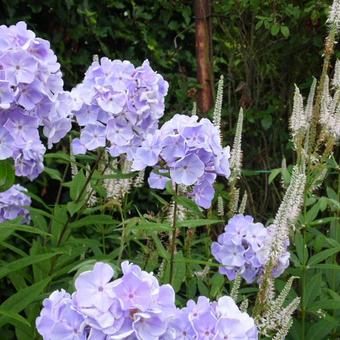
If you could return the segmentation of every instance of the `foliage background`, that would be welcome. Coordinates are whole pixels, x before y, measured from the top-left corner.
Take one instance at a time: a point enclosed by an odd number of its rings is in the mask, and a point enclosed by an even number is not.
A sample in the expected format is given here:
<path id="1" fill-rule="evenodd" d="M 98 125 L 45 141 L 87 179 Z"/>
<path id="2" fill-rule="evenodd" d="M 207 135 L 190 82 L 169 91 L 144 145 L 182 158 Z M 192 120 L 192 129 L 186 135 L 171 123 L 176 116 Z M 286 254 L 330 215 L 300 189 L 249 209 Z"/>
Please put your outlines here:
<path id="1" fill-rule="evenodd" d="M 313 76 L 319 76 L 322 59 L 322 48 L 327 29 L 325 23 L 329 1 L 323 0 L 293 1 L 275 0 L 214 0 L 213 4 L 213 23 L 214 69 L 216 80 L 222 73 L 225 78 L 223 117 L 223 132 L 225 143 L 231 144 L 240 103 L 244 99 L 251 103 L 245 113 L 243 145 L 244 157 L 244 168 L 241 187 L 250 195 L 247 211 L 263 222 L 274 215 L 283 194 L 279 179 L 281 173 L 286 182 L 290 174 L 284 169 L 279 170 L 284 156 L 288 164 L 292 162 L 293 153 L 288 133 L 288 119 L 291 109 L 293 84 L 297 82 L 305 97 Z M 50 40 L 62 66 L 66 87 L 69 89 L 80 81 L 94 54 L 105 55 L 111 58 L 127 59 L 138 65 L 147 57 L 154 68 L 164 75 L 170 84 L 165 121 L 176 112 L 190 112 L 193 101 L 192 92 L 197 86 L 196 79 L 194 16 L 192 12 L 192 2 L 184 0 L 102 0 L 98 1 L 84 0 L 0 0 L 0 22 L 9 25 L 23 19 L 40 36 Z M 337 220 L 322 224 L 322 218 L 338 215 L 339 181 L 333 163 L 325 187 L 318 191 L 320 198 L 310 196 L 303 218 L 304 227 L 311 226 L 297 232 L 294 240 L 293 265 L 288 274 L 303 276 L 305 283 L 295 286 L 297 294 L 305 294 L 304 309 L 308 313 L 307 317 L 311 330 L 305 339 L 326 339 L 332 331 L 334 339 L 338 335 L 334 321 L 339 317 L 340 297 L 336 292 L 340 282 L 339 275 L 333 270 L 307 270 L 309 258 L 323 251 L 329 251 L 325 255 L 311 261 L 315 266 L 326 260 L 328 265 L 337 264 L 336 251 L 339 251 L 340 234 Z M 25 185 L 47 203 L 54 203 L 57 184 L 42 175 L 38 182 Z M 199 288 L 186 287 L 186 297 L 194 297 L 198 288 L 200 293 L 214 297 L 222 283 L 212 279 L 206 285 L 197 283 Z M 34 285 L 44 284 L 44 272 L 41 266 L 34 272 Z M 14 293 L 7 282 L 1 283 L 3 301 Z M 296 320 L 291 333 L 292 338 L 301 339 L 301 323 Z M 142 189 L 133 194 L 131 201 L 150 201 Z M 38 242 L 32 241 L 29 250 L 30 254 L 41 254 L 42 250 Z M 25 287 L 20 277 L 15 277 L 15 273 L 9 278 L 16 288 Z M 203 244 L 207 253 L 200 256 L 209 256 L 209 245 L 205 239 L 196 245 L 198 255 Z M 318 310 L 330 308 L 329 317 L 321 319 Z M 249 89 L 240 93 L 234 90 L 244 81 Z M 159 260 L 151 258 L 147 268 L 153 271 Z M 254 288 L 243 289 L 244 294 L 254 293 Z M 32 312 L 32 316 L 40 308 L 37 304 Z M 23 240 L 17 240 L 17 245 L 25 244 Z M 55 286 L 66 284 L 62 279 Z M 23 288 L 21 295 L 21 299 L 26 294 Z M 14 260 L 9 255 L 5 261 Z M 65 218 L 60 211 L 60 219 Z M 96 229 L 95 236 L 101 232 Z M 20 302 L 19 298 L 12 305 Z"/>
<path id="2" fill-rule="evenodd" d="M 246 82 L 249 89 L 244 95 L 252 103 L 245 114 L 244 153 L 245 168 L 264 171 L 246 173 L 257 177 L 246 177 L 244 185 L 248 190 L 253 214 L 264 217 L 277 208 L 278 198 L 274 191 L 267 192 L 268 185 L 266 171 L 280 166 L 283 157 L 291 158 L 287 124 L 291 106 L 293 84 L 297 83 L 303 91 L 308 89 L 313 76 L 319 76 L 323 41 L 326 31 L 325 22 L 329 3 L 325 0 L 298 1 L 244 0 L 216 1 L 212 2 L 213 28 L 214 70 L 217 80 L 220 74 L 225 75 L 224 128 L 224 137 L 227 143 L 231 143 L 238 110 L 243 94 L 235 90 L 241 82 Z M 186 112 L 191 110 L 193 88 L 197 87 L 196 80 L 194 16 L 192 10 L 192 2 L 185 0 L 145 0 L 141 1 L 127 0 L 103 0 L 99 1 L 79 0 L 29 0 L 1 0 L 0 5 L 0 18 L 2 23 L 11 24 L 24 19 L 37 34 L 49 40 L 61 63 L 67 89 L 80 81 L 94 54 L 105 55 L 111 58 L 127 59 L 138 65 L 147 57 L 154 68 L 163 74 L 170 84 L 165 120 L 176 112 Z M 261 204 L 250 192 L 264 192 Z"/>

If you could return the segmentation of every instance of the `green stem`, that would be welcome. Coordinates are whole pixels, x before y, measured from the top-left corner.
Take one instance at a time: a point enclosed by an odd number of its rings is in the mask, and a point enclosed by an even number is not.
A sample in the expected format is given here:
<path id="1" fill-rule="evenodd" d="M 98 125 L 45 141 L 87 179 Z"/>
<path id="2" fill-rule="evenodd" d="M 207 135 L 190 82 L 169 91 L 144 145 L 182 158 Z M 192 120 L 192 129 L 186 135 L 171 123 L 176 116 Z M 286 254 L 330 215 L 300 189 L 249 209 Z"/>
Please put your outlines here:
<path id="1" fill-rule="evenodd" d="M 118 260 L 117 259 L 118 265 L 121 261 L 124 249 L 126 234 L 125 220 L 122 208 L 120 204 L 119 205 L 119 210 L 121 218 L 122 224 L 122 233 L 120 243 L 119 253 Z"/>
<path id="2" fill-rule="evenodd" d="M 102 150 L 98 155 L 95 164 L 90 173 L 79 195 L 75 201 L 75 203 L 78 203 L 83 195 L 94 173 L 94 172 L 98 166 L 103 154 Z M 56 244 L 57 247 L 61 245 L 66 234 L 68 227 L 68 226 L 72 219 L 72 215 L 69 215 L 67 220 L 63 226 L 59 237 Z M 51 266 L 47 276 L 49 276 L 53 273 L 57 262 L 57 260 L 60 255 L 57 255 L 51 258 Z M 77 214 L 77 218 L 78 218 L 80 214 L 79 214 L 83 207 L 86 206 L 87 202 L 92 194 L 92 190 L 91 193 L 86 198 L 84 203 L 80 209 Z"/>
<path id="3" fill-rule="evenodd" d="M 170 269 L 169 278 L 170 284 L 173 284 L 174 274 L 174 259 L 176 244 L 176 236 L 177 210 L 177 202 L 176 200 L 178 192 L 178 186 L 176 183 L 175 188 L 175 193 L 174 208 L 173 212 L 172 229 L 171 243 L 170 250 L 171 253 L 170 258 Z"/>

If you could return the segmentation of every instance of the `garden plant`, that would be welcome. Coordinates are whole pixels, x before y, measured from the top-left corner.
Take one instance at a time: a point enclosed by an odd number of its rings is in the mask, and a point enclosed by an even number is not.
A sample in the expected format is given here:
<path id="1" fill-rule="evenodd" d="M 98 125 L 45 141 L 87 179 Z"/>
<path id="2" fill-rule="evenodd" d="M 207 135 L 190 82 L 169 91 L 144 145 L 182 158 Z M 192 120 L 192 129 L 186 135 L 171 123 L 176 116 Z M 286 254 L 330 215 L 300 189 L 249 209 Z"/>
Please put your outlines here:
<path id="1" fill-rule="evenodd" d="M 312 80 L 309 89 L 295 85 L 290 117 L 286 127 L 291 143 L 291 163 L 269 171 L 268 184 L 281 180 L 280 186 L 273 189 L 280 202 L 275 213 L 262 217 L 254 214 L 253 200 L 262 201 L 261 193 L 245 191 L 242 179 L 249 170 L 242 169 L 248 155 L 243 150 L 243 139 L 247 132 L 247 105 L 242 101 L 234 131 L 225 133 L 224 108 L 228 74 L 222 72 L 217 83 L 214 106 L 209 114 L 200 113 L 194 100 L 185 112 L 168 113 L 167 93 L 171 91 L 172 101 L 176 93 L 172 86 L 180 86 L 178 79 L 173 84 L 147 59 L 141 63 L 95 55 L 84 75 L 74 75 L 81 81 L 69 91 L 64 86 L 62 69 L 50 43 L 33 32 L 24 21 L 0 26 L 0 242 L 1 266 L 0 339 L 90 340 L 131 339 L 153 340 L 188 339 L 338 339 L 340 335 L 340 278 L 338 261 L 340 250 L 340 167 L 336 148 L 340 138 L 340 64 L 335 51 L 340 28 L 340 0 L 334 0 L 328 14 L 321 73 Z M 258 27 L 269 25 L 270 19 L 258 17 Z M 290 34 L 285 25 L 278 28 L 284 38 Z"/>

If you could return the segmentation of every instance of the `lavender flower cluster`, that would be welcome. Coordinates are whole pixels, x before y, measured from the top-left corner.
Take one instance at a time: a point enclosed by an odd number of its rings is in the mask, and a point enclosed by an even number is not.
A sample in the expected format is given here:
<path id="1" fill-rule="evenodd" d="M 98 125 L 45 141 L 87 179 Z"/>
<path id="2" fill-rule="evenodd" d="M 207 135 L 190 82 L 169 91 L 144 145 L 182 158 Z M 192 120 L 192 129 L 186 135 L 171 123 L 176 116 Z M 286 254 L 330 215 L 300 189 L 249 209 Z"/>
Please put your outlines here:
<path id="1" fill-rule="evenodd" d="M 196 304 L 193 300 L 189 300 L 186 307 L 176 311 L 175 318 L 171 320 L 166 334 L 160 339 L 165 340 L 189 339 L 206 340 L 210 339 L 217 340 L 227 339 L 250 340 L 258 339 L 258 331 L 253 319 L 247 313 L 241 312 L 231 297 L 224 296 L 213 302 L 209 301 L 206 297 L 200 296 Z"/>
<path id="2" fill-rule="evenodd" d="M 153 71 L 147 60 L 141 66 L 136 68 L 129 61 L 113 60 L 104 57 L 99 61 L 94 61 L 87 71 L 83 82 L 76 87 L 71 92 L 75 102 L 74 113 L 78 124 L 82 127 L 79 139 L 75 139 L 72 146 L 74 154 L 81 154 L 97 148 L 106 146 L 108 141 L 110 154 L 114 157 L 126 153 L 130 159 L 136 147 L 140 145 L 147 133 L 153 133 L 158 127 L 158 119 L 164 115 L 164 99 L 168 89 L 168 84 L 162 76 Z"/>
<path id="3" fill-rule="evenodd" d="M 31 181 L 43 171 L 43 156 L 45 152 L 45 148 L 39 137 L 38 127 L 43 125 L 43 133 L 48 139 L 48 147 L 57 142 L 71 129 L 71 121 L 69 116 L 73 102 L 69 93 L 63 91 L 63 84 L 60 66 L 54 53 L 50 48 L 49 42 L 36 36 L 32 31 L 28 30 L 24 21 L 8 27 L 0 25 L 0 159 L 13 158 L 17 175 L 28 177 Z"/>
<path id="4" fill-rule="evenodd" d="M 253 217 L 239 214 L 231 218 L 225 228 L 225 232 L 218 237 L 218 241 L 212 243 L 211 250 L 213 255 L 217 261 L 223 265 L 219 270 L 221 274 L 226 274 L 229 280 L 234 280 L 238 273 L 249 283 L 251 283 L 262 274 L 269 257 L 270 246 L 272 238 L 272 231 L 270 226 L 266 228 L 260 223 L 254 223 Z M 289 265 L 290 252 L 287 249 L 289 245 L 288 238 L 285 245 L 286 250 L 281 256 L 278 262 L 272 273 L 273 277 L 279 277 Z"/>
<path id="5" fill-rule="evenodd" d="M 228 178 L 230 175 L 229 162 L 229 147 L 222 148 L 219 134 L 217 129 L 208 119 L 204 118 L 199 121 L 197 116 L 189 116 L 176 114 L 172 119 L 167 122 L 158 130 L 154 133 L 147 136 L 140 147 L 136 151 L 133 160 L 132 168 L 135 170 L 141 170 L 149 166 L 155 167 L 148 180 L 150 187 L 160 189 L 164 189 L 169 178 L 174 183 L 187 186 L 192 186 L 192 190 L 190 194 L 198 205 L 204 208 L 209 208 L 214 195 L 214 189 L 213 185 L 218 174 Z"/>
<path id="6" fill-rule="evenodd" d="M 28 210 L 23 207 L 31 205 L 31 198 L 26 195 L 27 189 L 20 185 L 16 184 L 9 189 L 3 192 L 0 192 L 0 223 L 7 221 L 12 220 L 16 218 L 21 217 L 22 219 L 21 223 L 29 223 L 30 219 Z"/>
<path id="7" fill-rule="evenodd" d="M 232 339 L 257 339 L 257 330 L 253 320 L 245 313 L 241 313 L 231 298 L 227 297 L 220 298 L 217 302 L 211 302 L 206 298 L 200 297 L 197 304 L 190 300 L 184 309 L 176 309 L 174 289 L 169 285 L 160 285 L 155 277 L 150 273 L 143 271 L 136 265 L 131 264 L 126 261 L 122 263 L 123 277 L 111 281 L 114 273 L 110 265 L 100 262 L 96 263 L 93 270 L 81 273 L 75 281 L 76 292 L 71 295 L 63 290 L 53 292 L 43 303 L 43 308 L 40 315 L 36 321 L 37 328 L 44 340 L 60 340 L 64 339 L 81 340 L 138 339 L 142 340 L 201 339 L 225 339 L 227 335 Z"/>

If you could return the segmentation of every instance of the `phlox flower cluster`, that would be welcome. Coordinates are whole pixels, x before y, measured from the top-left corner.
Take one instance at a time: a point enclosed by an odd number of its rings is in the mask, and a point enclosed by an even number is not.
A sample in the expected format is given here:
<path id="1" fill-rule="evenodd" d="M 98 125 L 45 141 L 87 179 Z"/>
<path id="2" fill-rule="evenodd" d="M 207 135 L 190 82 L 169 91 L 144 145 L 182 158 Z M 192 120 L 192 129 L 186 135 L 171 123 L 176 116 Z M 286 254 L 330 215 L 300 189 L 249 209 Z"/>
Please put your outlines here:
<path id="1" fill-rule="evenodd" d="M 89 339 L 93 340 L 110 339 L 158 339 L 166 332 L 170 320 L 176 311 L 174 289 L 169 285 L 160 285 L 153 275 L 142 270 L 136 265 L 131 264 L 126 261 L 122 263 L 123 277 L 112 281 L 114 273 L 110 265 L 99 262 L 95 264 L 93 270 L 81 273 L 75 282 L 76 292 L 71 296 L 63 291 L 55 291 L 49 298 L 44 300 L 42 311 L 36 322 L 38 331 L 45 340 L 50 339 L 58 340 L 65 339 Z"/>
<path id="2" fill-rule="evenodd" d="M 225 228 L 225 232 L 219 236 L 217 242 L 213 242 L 211 247 L 212 253 L 216 260 L 223 265 L 219 269 L 221 274 L 226 274 L 229 280 L 234 280 L 238 273 L 249 283 L 255 282 L 263 272 L 265 266 L 269 258 L 269 253 L 272 240 L 272 227 L 265 228 L 261 223 L 254 223 L 254 219 L 250 216 L 246 216 L 239 214 L 231 218 Z M 287 249 L 289 245 L 288 238 L 285 245 L 286 251 L 281 254 L 277 266 L 273 269 L 272 276 L 276 277 L 280 276 L 289 265 L 290 252 Z"/>
<path id="3" fill-rule="evenodd" d="M 147 136 L 140 147 L 136 151 L 133 160 L 132 170 L 141 170 L 149 166 L 155 167 L 148 180 L 150 187 L 160 189 L 164 189 L 168 180 L 179 185 L 184 185 L 193 188 L 189 193 L 198 205 L 204 208 L 209 208 L 214 195 L 214 189 L 213 185 L 218 174 L 225 177 L 230 177 L 229 161 L 229 147 L 222 148 L 219 133 L 216 127 L 206 118 L 199 120 L 197 116 L 189 116 L 177 114 L 167 122 L 158 130 L 154 133 Z"/>
<path id="4" fill-rule="evenodd" d="M 84 272 L 79 275 L 75 282 L 76 291 L 71 295 L 63 290 L 53 292 L 43 303 L 43 308 L 35 323 L 44 340 L 109 340 L 119 339 L 158 340 L 190 339 L 195 340 L 212 339 L 216 340 L 228 338 L 233 339 L 257 339 L 257 329 L 252 318 L 246 313 L 242 313 L 230 297 L 222 297 L 216 302 L 210 302 L 206 297 L 199 297 L 197 303 L 190 300 L 185 308 L 179 310 L 175 306 L 175 296 L 173 288 L 169 285 L 160 285 L 153 274 L 142 271 L 139 266 L 124 261 L 122 265 L 123 276 L 112 281 L 114 273 L 110 265 L 100 262 L 96 263 L 93 270 Z"/>
<path id="5" fill-rule="evenodd" d="M 29 211 L 23 207 L 31 205 L 31 198 L 26 195 L 27 189 L 18 184 L 16 184 L 9 189 L 3 192 L 0 192 L 0 223 L 14 219 L 20 217 L 22 218 L 22 223 L 28 223 L 30 220 Z"/>
<path id="6" fill-rule="evenodd" d="M 241 312 L 231 297 L 224 296 L 213 302 L 209 301 L 206 297 L 200 296 L 196 304 L 193 300 L 189 300 L 186 307 L 177 310 L 175 318 L 171 320 L 167 333 L 160 339 L 165 340 L 183 340 L 187 339 L 208 340 L 236 339 L 239 340 L 258 339 L 258 332 L 254 321 L 247 313 Z"/>
<path id="7" fill-rule="evenodd" d="M 136 67 L 128 61 L 112 60 L 104 57 L 99 61 L 94 61 L 87 71 L 83 82 L 73 89 L 71 93 L 75 102 L 74 114 L 78 124 L 81 128 L 80 138 L 74 140 L 72 145 L 74 154 L 79 154 L 101 147 L 109 146 L 108 150 L 113 157 L 126 153 L 130 159 L 135 148 L 140 145 L 147 133 L 153 133 L 158 127 L 158 119 L 164 115 L 164 98 L 167 94 L 168 84 L 162 76 L 153 71 L 147 60 L 140 66 Z"/>
<path id="8" fill-rule="evenodd" d="M 28 30 L 24 21 L 8 27 L 4 25 L 0 25 L 0 159 L 13 158 L 17 175 L 28 177 L 31 181 L 43 171 L 43 156 L 45 152 L 45 148 L 40 139 L 38 130 L 39 126 L 43 126 L 43 133 L 48 140 L 48 147 L 57 142 L 71 129 L 71 121 L 69 116 L 73 102 L 69 93 L 63 91 L 63 82 L 59 64 L 49 42 L 36 36 L 32 31 Z"/>

